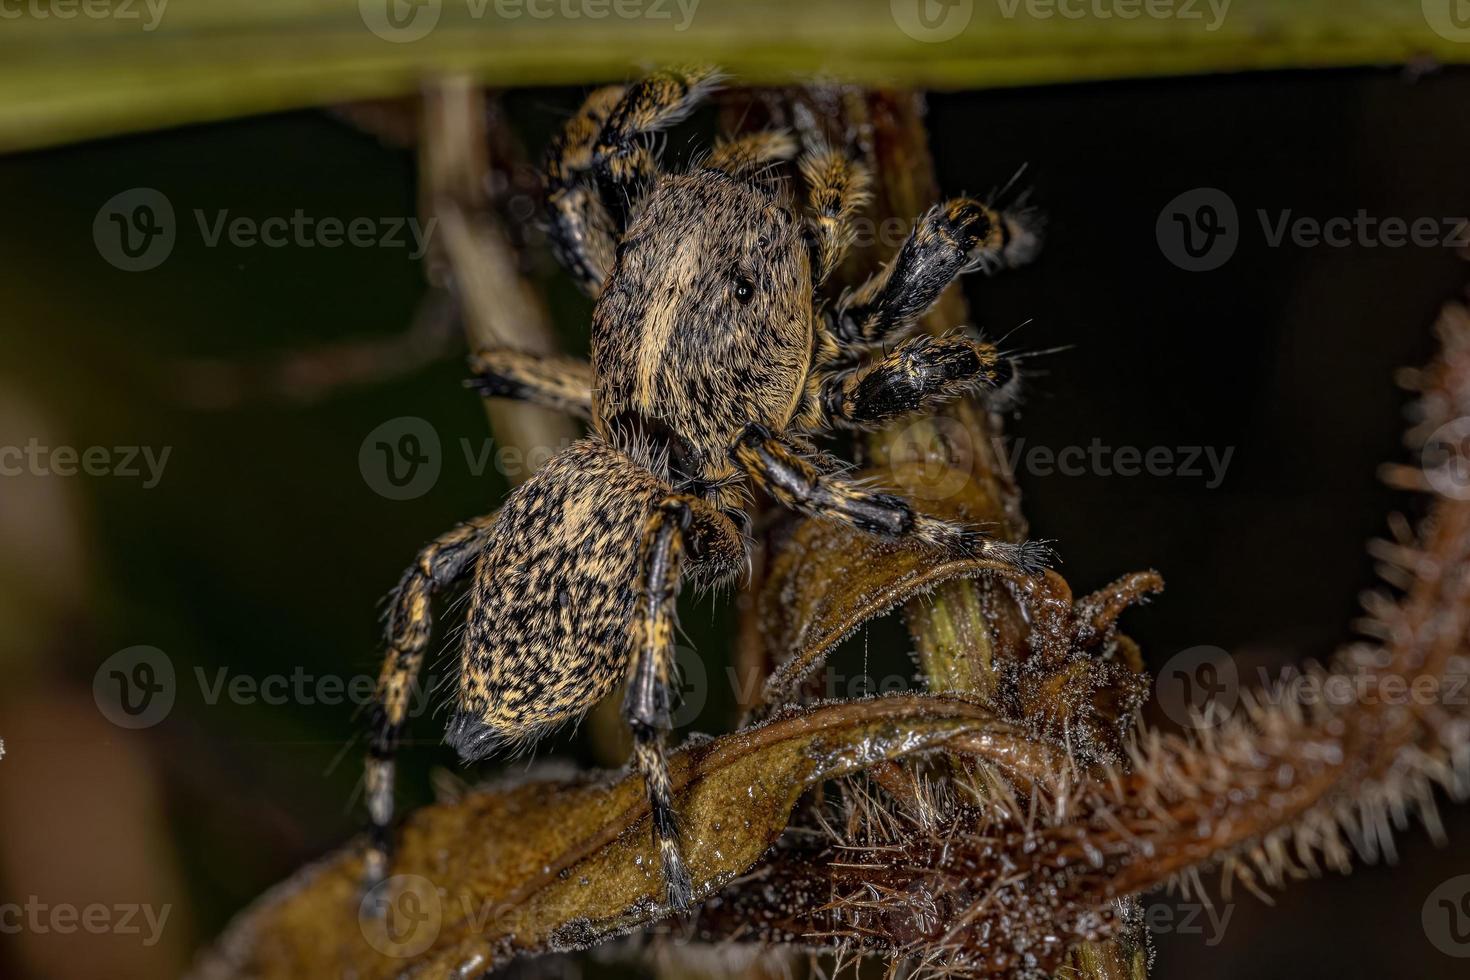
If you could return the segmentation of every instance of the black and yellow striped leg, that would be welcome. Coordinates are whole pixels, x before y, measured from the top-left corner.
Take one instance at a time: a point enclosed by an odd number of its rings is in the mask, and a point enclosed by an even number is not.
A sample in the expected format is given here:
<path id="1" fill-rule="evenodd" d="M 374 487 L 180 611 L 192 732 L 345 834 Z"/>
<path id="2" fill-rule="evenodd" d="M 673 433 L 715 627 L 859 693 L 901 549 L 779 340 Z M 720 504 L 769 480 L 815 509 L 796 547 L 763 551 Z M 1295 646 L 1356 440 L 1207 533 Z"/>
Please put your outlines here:
<path id="1" fill-rule="evenodd" d="M 799 166 L 807 188 L 808 224 L 811 231 L 814 277 L 817 283 L 825 281 L 844 259 L 855 236 L 854 219 L 870 198 L 870 179 L 866 170 L 846 154 L 822 146 L 802 156 Z"/>
<path id="2" fill-rule="evenodd" d="M 606 86 L 593 92 L 550 145 L 544 166 L 550 238 L 554 253 L 587 293 L 595 298 L 616 260 L 616 246 L 634 204 L 658 173 L 652 139 L 657 132 L 683 119 L 719 83 L 719 75 L 709 67 L 659 71 L 630 86 Z"/>
<path id="3" fill-rule="evenodd" d="M 980 388 L 994 388 L 1006 383 L 1013 373 L 1009 362 L 1002 358 L 993 345 L 957 334 L 937 338 L 923 333 L 906 339 L 882 358 L 832 373 L 821 385 L 820 404 L 827 423 L 851 429 L 875 429 L 908 414 L 931 412 L 950 399 Z"/>
<path id="4" fill-rule="evenodd" d="M 593 375 L 591 367 L 584 359 L 559 355 L 541 355 L 505 348 L 479 350 L 469 358 L 473 375 L 469 384 L 486 397 L 516 399 L 549 408 L 585 420 L 591 420 Z"/>
<path id="5" fill-rule="evenodd" d="M 369 839 L 363 865 L 367 888 L 386 877 L 391 856 L 391 831 L 394 807 L 394 759 L 432 628 L 431 599 L 470 571 L 491 532 L 495 518 L 493 514 L 463 523 L 423 548 L 391 594 L 386 631 L 386 653 L 375 693 L 365 771 L 365 794 L 369 820 Z"/>
<path id="6" fill-rule="evenodd" d="M 593 144 L 593 164 L 601 177 L 618 184 L 626 184 L 641 177 L 646 166 L 639 151 L 648 148 L 650 137 L 687 117 L 694 108 L 719 86 L 722 77 L 712 66 L 691 66 L 657 71 L 630 85 L 609 112 L 607 120 Z"/>
<path id="7" fill-rule="evenodd" d="M 624 715 L 634 739 L 634 764 L 645 780 L 649 800 L 653 841 L 659 853 L 668 903 L 674 910 L 685 911 L 693 901 L 692 882 L 683 855 L 664 745 L 670 728 L 671 694 L 675 657 L 676 604 L 685 552 L 685 534 L 692 522 L 691 504 L 674 495 L 660 503 L 647 523 L 643 537 L 642 570 L 635 621 L 635 648 L 624 704 Z"/>
<path id="8" fill-rule="evenodd" d="M 705 164 L 709 168 L 724 172 L 734 177 L 747 178 L 776 162 L 792 159 L 797 153 L 797 144 L 791 134 L 783 130 L 764 130 L 734 137 L 721 139 L 709 156 Z"/>
<path id="9" fill-rule="evenodd" d="M 914 540 L 954 555 L 991 561 L 1027 574 L 1039 574 L 1047 565 L 1052 553 L 1043 542 L 1004 542 L 972 528 L 920 513 L 904 498 L 870 489 L 842 477 L 822 471 L 790 445 L 761 424 L 748 424 L 731 450 L 731 459 L 749 474 L 756 483 L 782 505 L 812 517 L 844 524 L 862 531 L 889 538 Z"/>
<path id="10" fill-rule="evenodd" d="M 615 248 L 620 229 L 603 204 L 602 195 L 592 179 L 594 144 L 613 109 L 625 93 L 624 86 L 606 86 L 593 92 L 549 145 L 544 164 L 546 206 L 549 212 L 549 238 L 554 254 L 584 291 L 595 298 L 615 260 Z"/>
<path id="11" fill-rule="evenodd" d="M 869 346 L 896 332 L 904 330 L 927 311 L 949 284 L 962 274 L 980 268 L 990 271 L 1018 266 L 1032 259 L 1040 247 L 1040 216 L 1030 209 L 1000 211 L 974 199 L 958 198 L 935 206 L 920 220 L 895 257 L 884 268 L 838 303 L 832 328 L 839 343 L 848 346 Z"/>

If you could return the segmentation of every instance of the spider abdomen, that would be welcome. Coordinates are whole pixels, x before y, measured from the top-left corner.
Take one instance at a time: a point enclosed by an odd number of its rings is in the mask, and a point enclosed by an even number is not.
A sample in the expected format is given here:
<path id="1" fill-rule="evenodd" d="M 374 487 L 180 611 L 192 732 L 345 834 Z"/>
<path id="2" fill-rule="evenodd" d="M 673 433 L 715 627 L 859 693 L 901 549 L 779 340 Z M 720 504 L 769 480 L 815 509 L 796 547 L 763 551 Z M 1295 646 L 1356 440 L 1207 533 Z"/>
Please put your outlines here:
<path id="1" fill-rule="evenodd" d="M 468 760 L 482 758 L 500 749 L 526 745 L 556 726 L 576 719 L 626 677 L 642 532 L 647 519 L 669 488 L 630 458 L 599 440 L 582 440 L 562 451 L 508 497 L 499 515 L 493 536 L 479 557 L 461 653 L 459 693 L 447 740 Z"/>

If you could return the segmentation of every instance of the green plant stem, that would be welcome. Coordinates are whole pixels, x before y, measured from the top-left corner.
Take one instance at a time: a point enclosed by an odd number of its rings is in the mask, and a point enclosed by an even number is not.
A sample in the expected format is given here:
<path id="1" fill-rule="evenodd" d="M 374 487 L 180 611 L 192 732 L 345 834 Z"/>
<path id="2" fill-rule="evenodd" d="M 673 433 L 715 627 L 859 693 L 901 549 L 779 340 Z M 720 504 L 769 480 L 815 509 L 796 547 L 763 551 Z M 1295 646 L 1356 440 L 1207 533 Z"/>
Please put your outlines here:
<path id="1" fill-rule="evenodd" d="M 123 16 L 35 16 L 35 5 L 15 5 L 16 17 L 0 21 L 0 150 L 29 148 L 251 114 L 416 93 L 427 78 L 459 72 L 496 87 L 590 83 L 635 76 L 653 65 L 697 61 L 717 62 L 749 84 L 788 84 L 820 77 L 865 84 L 954 89 L 1247 70 L 1466 62 L 1470 46 L 1445 15 L 1437 32 L 1421 0 L 1177 0 L 1132 17 L 1076 0 L 1064 7 L 1050 0 L 981 0 L 924 8 L 940 16 L 928 26 L 918 20 L 921 0 L 808 0 L 446 0 L 396 5 L 390 0 L 213 0 L 204 2 L 141 0 Z"/>

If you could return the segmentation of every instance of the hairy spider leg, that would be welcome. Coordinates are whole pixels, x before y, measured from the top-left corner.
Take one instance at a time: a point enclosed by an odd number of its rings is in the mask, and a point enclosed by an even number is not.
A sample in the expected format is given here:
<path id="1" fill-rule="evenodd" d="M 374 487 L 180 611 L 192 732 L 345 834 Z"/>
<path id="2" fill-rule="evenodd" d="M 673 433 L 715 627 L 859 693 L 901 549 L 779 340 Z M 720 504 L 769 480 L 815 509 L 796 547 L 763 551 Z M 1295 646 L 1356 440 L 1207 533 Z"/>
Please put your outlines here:
<path id="1" fill-rule="evenodd" d="M 659 171 L 651 137 L 681 120 L 720 83 L 720 75 L 711 67 L 694 67 L 656 72 L 627 87 L 609 86 L 595 90 L 549 146 L 544 169 L 545 193 L 550 216 L 550 239 L 556 256 L 588 294 L 596 298 L 616 260 L 616 246 L 635 203 Z"/>
<path id="2" fill-rule="evenodd" d="M 839 343 L 848 347 L 869 347 L 907 329 L 933 305 L 945 288 L 960 275 L 978 268 L 989 270 L 1014 267 L 1031 260 L 1040 248 L 1040 217 L 1031 208 L 1002 212 L 974 199 L 959 198 L 934 206 L 918 222 L 894 258 L 875 275 L 838 301 L 833 330 Z"/>
<path id="3" fill-rule="evenodd" d="M 731 449 L 731 459 L 779 503 L 805 515 L 843 524 L 865 532 L 893 539 L 911 539 L 958 556 L 994 561 L 1026 574 L 1041 574 L 1051 557 L 1050 548 L 1043 542 L 1031 541 L 1016 543 L 999 540 L 976 529 L 922 514 L 900 496 L 873 490 L 842 477 L 822 471 L 786 441 L 758 423 L 749 424 Z"/>
<path id="4" fill-rule="evenodd" d="M 417 679 L 432 630 L 431 599 L 469 574 L 492 529 L 497 515 L 491 514 L 462 523 L 423 548 L 391 594 L 385 637 L 386 652 L 374 697 L 368 753 L 365 764 L 365 791 L 369 820 L 369 838 L 364 867 L 368 888 L 384 879 L 391 856 L 396 752 L 411 700 L 412 688 Z"/>
<path id="5" fill-rule="evenodd" d="M 670 728 L 671 690 L 675 651 L 676 605 L 685 551 L 685 535 L 690 526 L 692 513 L 689 503 L 677 495 L 663 499 L 650 517 L 643 535 L 642 573 L 634 622 L 635 643 L 623 713 L 634 738 L 634 764 L 645 779 L 653 839 L 659 853 L 668 902 L 675 910 L 684 911 L 693 903 L 692 881 L 684 859 L 664 743 Z"/>
<path id="6" fill-rule="evenodd" d="M 1000 356 L 994 345 L 956 333 L 940 337 L 922 334 L 909 337 L 881 358 L 830 372 L 820 386 L 820 405 L 827 424 L 857 430 L 874 430 L 910 414 L 930 413 L 953 398 L 980 389 L 1001 388 L 1012 376 L 1011 363 Z"/>
<path id="7" fill-rule="evenodd" d="M 475 352 L 469 359 L 472 376 L 469 384 L 485 397 L 515 399 L 559 411 L 576 418 L 590 420 L 592 416 L 593 373 L 590 364 L 584 359 L 561 355 L 536 354 L 508 348 L 487 348 Z"/>

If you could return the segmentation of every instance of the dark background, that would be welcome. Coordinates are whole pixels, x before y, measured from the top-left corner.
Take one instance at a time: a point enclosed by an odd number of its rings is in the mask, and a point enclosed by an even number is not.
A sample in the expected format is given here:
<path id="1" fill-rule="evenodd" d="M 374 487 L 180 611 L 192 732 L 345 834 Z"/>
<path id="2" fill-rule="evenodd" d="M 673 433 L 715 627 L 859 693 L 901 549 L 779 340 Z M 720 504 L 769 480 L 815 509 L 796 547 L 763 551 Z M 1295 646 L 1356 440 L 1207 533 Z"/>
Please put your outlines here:
<path id="1" fill-rule="evenodd" d="M 375 675 L 379 600 L 420 545 L 461 518 L 491 510 L 506 488 L 500 475 L 469 473 L 457 444 L 488 433 L 455 351 L 422 370 L 298 405 L 258 398 L 210 411 L 180 396 L 189 358 L 243 359 L 404 331 L 424 290 L 422 270 L 400 248 L 207 248 L 194 227 L 193 208 L 250 216 L 408 217 L 416 212 L 415 159 L 322 113 L 297 113 L 0 158 L 6 205 L 0 243 L 0 444 L 173 447 L 158 488 L 122 477 L 0 477 L 0 663 L 6 674 L 0 697 L 0 901 L 169 903 L 174 910 L 156 947 L 118 936 L 4 935 L 0 974 L 35 977 L 172 975 L 253 896 L 353 833 L 361 741 L 352 704 L 209 704 L 194 675 Z M 1051 223 L 1046 251 L 1032 268 L 964 284 L 979 326 L 1021 348 L 1073 347 L 1041 359 L 1009 431 L 1032 446 L 1235 447 L 1223 485 L 1208 490 L 1202 477 L 1020 475 L 1034 533 L 1058 540 L 1073 587 L 1091 589 L 1123 571 L 1155 566 L 1170 583 L 1166 596 L 1126 620 L 1156 669 L 1177 651 L 1204 644 L 1230 649 L 1244 675 L 1326 655 L 1348 636 L 1358 591 L 1374 581 L 1364 545 L 1401 501 L 1375 481 L 1376 466 L 1401 457 L 1403 395 L 1392 374 L 1427 357 L 1436 309 L 1461 291 L 1470 268 L 1448 248 L 1268 247 L 1255 211 L 1311 216 L 1446 217 L 1470 214 L 1470 75 L 1353 71 L 1166 80 L 934 96 L 929 119 L 942 188 L 953 194 L 1002 184 L 1023 162 Z M 1445 809 L 1451 845 L 1436 850 L 1418 825 L 1400 836 L 1400 863 L 1293 886 L 1271 908 L 1239 890 L 1219 946 L 1175 928 L 1160 935 L 1155 977 L 1463 976 L 1465 965 L 1434 949 L 1420 924 L 1420 906 L 1441 880 L 1470 871 L 1470 809 Z M 110 726 L 92 702 L 93 672 L 113 652 L 139 643 L 165 650 L 178 674 L 178 701 L 164 722 L 138 733 Z M 162 190 L 178 212 L 179 242 L 154 271 L 125 273 L 104 262 L 92 240 L 92 218 L 110 196 L 138 186 Z M 1179 193 L 1201 186 L 1223 189 L 1240 209 L 1240 248 L 1218 271 L 1187 273 L 1167 261 L 1154 234 L 1159 211 Z M 444 442 L 444 472 L 429 495 L 390 501 L 372 491 L 358 468 L 358 448 L 373 427 L 404 414 L 427 418 Z M 418 718 L 399 784 L 402 809 L 431 799 L 430 768 L 453 766 L 435 717 Z M 838 660 L 840 670 L 909 673 L 902 630 L 876 623 Z M 684 626 L 716 681 L 722 676 L 732 611 L 709 601 L 685 604 Z M 527 143 L 536 149 L 581 93 L 528 90 L 508 97 Z M 587 305 L 543 254 L 536 265 L 570 349 L 584 350 Z M 717 733 L 733 723 L 730 693 L 716 682 L 695 727 Z M 538 757 L 597 758 L 584 730 L 546 745 Z"/>

